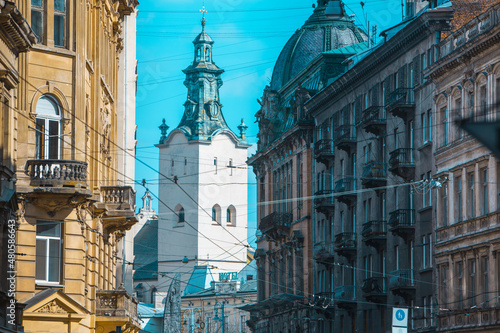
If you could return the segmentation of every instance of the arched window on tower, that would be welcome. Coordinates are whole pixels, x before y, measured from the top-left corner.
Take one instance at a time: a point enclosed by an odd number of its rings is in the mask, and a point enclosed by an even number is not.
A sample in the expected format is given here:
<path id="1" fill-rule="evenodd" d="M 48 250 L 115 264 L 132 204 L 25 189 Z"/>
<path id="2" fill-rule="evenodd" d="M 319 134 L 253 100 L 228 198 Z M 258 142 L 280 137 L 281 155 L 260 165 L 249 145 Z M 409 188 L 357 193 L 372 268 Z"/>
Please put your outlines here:
<path id="1" fill-rule="evenodd" d="M 177 219 L 178 223 L 186 222 L 185 221 L 185 211 L 182 205 L 178 204 L 175 209 L 176 215 L 177 215 Z"/>
<path id="2" fill-rule="evenodd" d="M 36 105 L 36 112 L 37 116 L 36 121 L 36 154 L 35 158 L 40 159 L 61 159 L 61 149 L 60 139 L 61 131 L 61 109 L 59 103 L 52 97 L 48 95 L 43 95 L 38 101 Z"/>
<path id="3" fill-rule="evenodd" d="M 210 60 L 210 50 L 207 46 L 207 48 L 205 48 L 205 61 L 209 62 Z"/>
<path id="4" fill-rule="evenodd" d="M 212 207 L 212 220 L 214 223 L 221 224 L 221 209 L 219 205 L 217 204 Z"/>
<path id="5" fill-rule="evenodd" d="M 232 205 L 230 205 L 227 209 L 227 220 L 226 220 L 228 225 L 235 226 L 236 224 L 236 210 L 234 206 Z"/>

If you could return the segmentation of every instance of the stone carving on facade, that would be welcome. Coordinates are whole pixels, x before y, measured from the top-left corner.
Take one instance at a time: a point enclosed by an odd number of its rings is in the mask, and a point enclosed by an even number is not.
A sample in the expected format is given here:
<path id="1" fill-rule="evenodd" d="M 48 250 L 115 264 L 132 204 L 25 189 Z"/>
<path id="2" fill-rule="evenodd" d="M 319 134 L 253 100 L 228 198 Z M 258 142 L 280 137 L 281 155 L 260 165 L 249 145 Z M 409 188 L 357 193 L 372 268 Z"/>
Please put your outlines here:
<path id="1" fill-rule="evenodd" d="M 165 302 L 162 333 L 177 333 L 181 332 L 181 304 L 180 299 L 181 295 L 180 284 L 180 273 L 177 273 L 173 279 L 170 285 Z"/>
<path id="2" fill-rule="evenodd" d="M 41 313 L 48 313 L 65 314 L 68 312 L 55 301 L 57 300 L 52 300 L 51 302 L 43 306 L 36 311 L 36 312 Z"/>

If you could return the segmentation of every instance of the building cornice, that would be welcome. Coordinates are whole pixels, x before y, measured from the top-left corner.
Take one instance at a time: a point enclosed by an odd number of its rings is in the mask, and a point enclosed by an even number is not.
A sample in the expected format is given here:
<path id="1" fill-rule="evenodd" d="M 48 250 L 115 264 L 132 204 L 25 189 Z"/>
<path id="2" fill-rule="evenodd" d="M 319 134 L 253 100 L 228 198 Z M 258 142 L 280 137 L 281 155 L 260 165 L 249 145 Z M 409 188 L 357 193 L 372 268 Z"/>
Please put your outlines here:
<path id="1" fill-rule="evenodd" d="M 6 42 L 10 49 L 14 51 L 16 54 L 28 51 L 36 41 L 36 37 L 29 25 L 16 6 L 14 2 L 8 1 L 4 1 L 2 6 L 0 8 L 0 35 L 3 41 Z"/>

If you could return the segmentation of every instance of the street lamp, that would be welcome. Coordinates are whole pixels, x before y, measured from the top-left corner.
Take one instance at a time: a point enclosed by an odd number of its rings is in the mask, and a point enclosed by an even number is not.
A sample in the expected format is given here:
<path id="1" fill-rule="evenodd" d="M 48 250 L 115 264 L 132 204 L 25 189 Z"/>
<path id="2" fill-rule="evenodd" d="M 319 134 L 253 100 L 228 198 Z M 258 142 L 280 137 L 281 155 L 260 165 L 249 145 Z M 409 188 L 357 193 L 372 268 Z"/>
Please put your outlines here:
<path id="1" fill-rule="evenodd" d="M 222 328 L 221 333 L 225 333 L 225 329 L 224 304 L 224 300 L 221 304 L 218 300 L 214 306 L 214 309 L 215 313 L 214 320 L 219 321 L 221 322 L 221 326 Z M 218 316 L 218 311 L 221 310 L 221 317 Z"/>
<path id="2" fill-rule="evenodd" d="M 190 333 L 194 333 L 197 329 L 201 327 L 202 323 L 200 319 L 201 319 L 201 313 L 199 309 L 197 308 L 187 308 L 189 309 L 185 309 L 183 314 L 184 318 L 184 325 L 188 324 L 188 332 Z"/>

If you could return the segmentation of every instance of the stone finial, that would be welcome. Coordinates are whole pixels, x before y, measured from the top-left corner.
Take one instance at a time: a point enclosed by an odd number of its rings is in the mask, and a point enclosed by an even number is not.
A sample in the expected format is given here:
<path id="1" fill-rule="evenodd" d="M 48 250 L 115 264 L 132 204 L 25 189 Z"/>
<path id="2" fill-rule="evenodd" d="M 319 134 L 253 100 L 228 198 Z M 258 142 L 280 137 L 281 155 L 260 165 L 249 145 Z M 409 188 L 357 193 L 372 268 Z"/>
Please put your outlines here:
<path id="1" fill-rule="evenodd" d="M 237 128 L 239 129 L 240 133 L 240 138 L 243 140 L 241 141 L 246 141 L 246 131 L 248 128 L 248 126 L 244 123 L 244 119 L 242 117 L 241 122 L 241 123 Z"/>
<path id="2" fill-rule="evenodd" d="M 163 144 L 167 137 L 166 137 L 169 127 L 170 126 L 166 125 L 165 118 L 164 120 L 163 118 L 162 123 L 159 127 L 159 128 L 161 132 L 161 136 L 159 142 L 161 144 Z"/>

